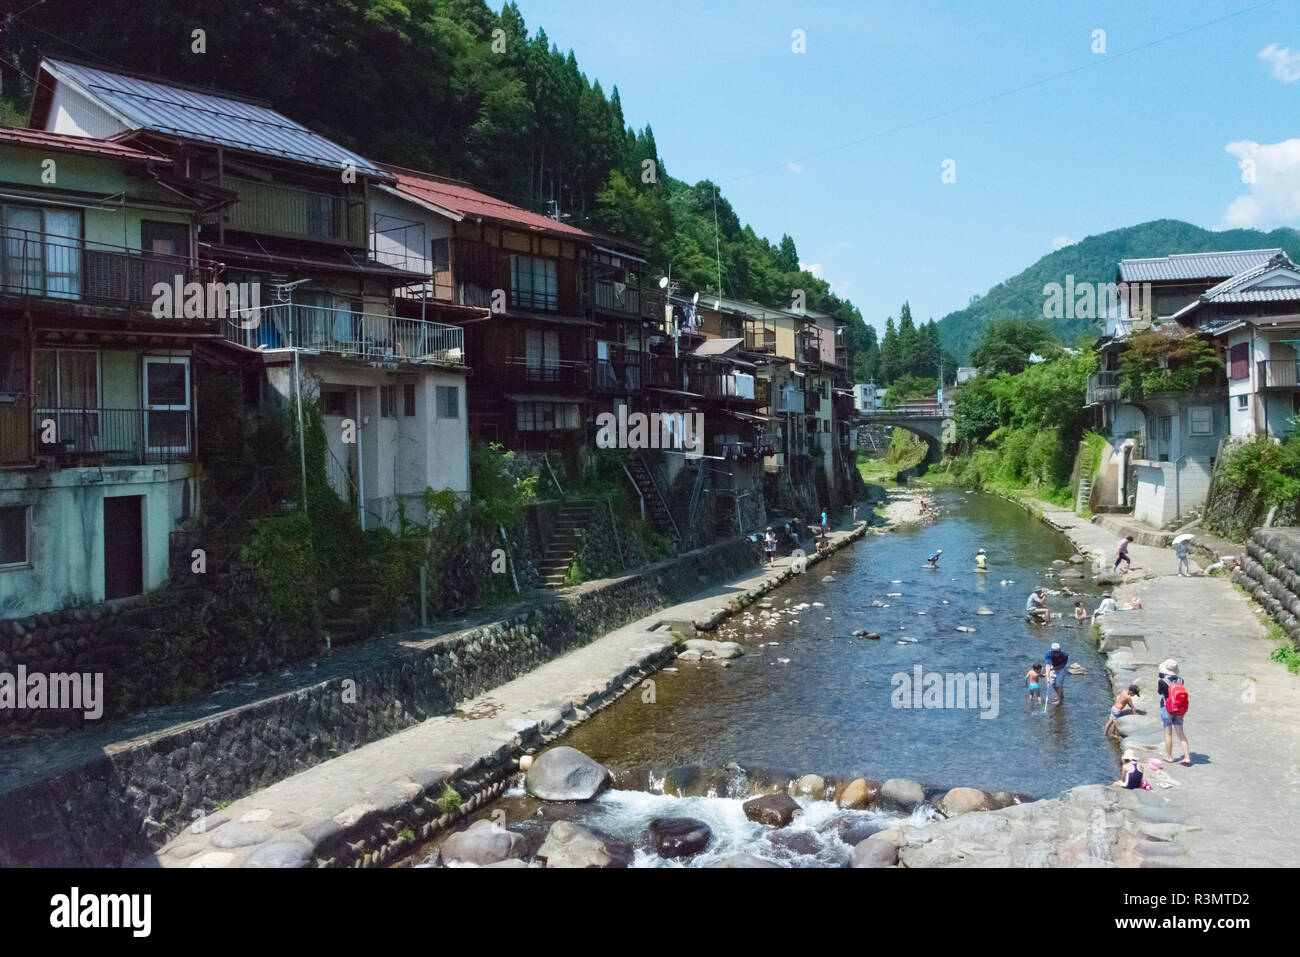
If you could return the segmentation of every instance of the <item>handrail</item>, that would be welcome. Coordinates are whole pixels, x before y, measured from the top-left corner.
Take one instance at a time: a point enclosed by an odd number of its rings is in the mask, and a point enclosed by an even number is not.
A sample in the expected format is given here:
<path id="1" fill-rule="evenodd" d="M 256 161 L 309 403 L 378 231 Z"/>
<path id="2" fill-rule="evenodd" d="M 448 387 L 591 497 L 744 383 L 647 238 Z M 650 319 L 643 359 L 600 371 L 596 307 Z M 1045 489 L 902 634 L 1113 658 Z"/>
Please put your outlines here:
<path id="1" fill-rule="evenodd" d="M 631 485 L 636 492 L 639 500 L 641 520 L 645 522 L 645 505 L 644 496 L 627 467 L 625 463 L 621 466 Z"/>
<path id="2" fill-rule="evenodd" d="M 566 495 L 556 475 L 549 462 L 549 453 L 543 453 L 543 460 L 546 466 L 547 470 L 561 497 Z"/>
<path id="3" fill-rule="evenodd" d="M 682 537 L 681 531 L 673 513 L 672 508 L 651 467 L 638 453 L 636 458 L 647 475 L 652 487 L 672 526 L 675 536 L 679 541 Z"/>
<path id="4" fill-rule="evenodd" d="M 688 508 L 687 523 L 689 527 L 693 527 L 702 488 L 705 471 L 705 469 L 702 463 L 697 469 L 696 479 L 692 494 Z"/>
<path id="5" fill-rule="evenodd" d="M 292 303 L 275 304 L 233 310 L 224 330 L 227 339 L 254 350 L 296 349 L 402 362 L 435 362 L 464 365 L 464 330 L 460 327 L 426 320 L 357 311 L 351 309 Z"/>

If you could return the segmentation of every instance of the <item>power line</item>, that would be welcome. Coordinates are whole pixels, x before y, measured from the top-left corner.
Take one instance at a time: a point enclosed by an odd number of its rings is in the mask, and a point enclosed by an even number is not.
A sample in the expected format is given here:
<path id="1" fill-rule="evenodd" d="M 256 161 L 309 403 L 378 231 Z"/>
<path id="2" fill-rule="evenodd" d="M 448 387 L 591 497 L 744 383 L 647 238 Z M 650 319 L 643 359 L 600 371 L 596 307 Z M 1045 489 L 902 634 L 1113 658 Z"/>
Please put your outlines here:
<path id="1" fill-rule="evenodd" d="M 724 182 L 735 182 L 784 168 L 789 164 L 815 159 L 897 133 L 929 122 L 965 111 L 1094 67 L 1117 60 L 1200 30 L 1255 11 L 1274 4 L 1280 0 L 1264 0 L 1255 5 L 1182 30 L 1114 54 L 1085 63 L 955 107 L 932 114 L 834 146 L 768 167 L 729 178 Z"/>

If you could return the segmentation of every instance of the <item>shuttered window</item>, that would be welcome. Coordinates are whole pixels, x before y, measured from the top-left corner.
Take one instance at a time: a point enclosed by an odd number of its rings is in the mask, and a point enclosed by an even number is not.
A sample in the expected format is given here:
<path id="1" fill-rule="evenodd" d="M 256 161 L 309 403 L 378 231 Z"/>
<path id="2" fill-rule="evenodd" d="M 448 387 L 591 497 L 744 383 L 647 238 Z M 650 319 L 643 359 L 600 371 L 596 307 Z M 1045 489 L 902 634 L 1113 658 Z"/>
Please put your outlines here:
<path id="1" fill-rule="evenodd" d="M 1230 377 L 1233 381 L 1249 378 L 1249 346 L 1246 342 L 1231 347 L 1230 354 Z"/>

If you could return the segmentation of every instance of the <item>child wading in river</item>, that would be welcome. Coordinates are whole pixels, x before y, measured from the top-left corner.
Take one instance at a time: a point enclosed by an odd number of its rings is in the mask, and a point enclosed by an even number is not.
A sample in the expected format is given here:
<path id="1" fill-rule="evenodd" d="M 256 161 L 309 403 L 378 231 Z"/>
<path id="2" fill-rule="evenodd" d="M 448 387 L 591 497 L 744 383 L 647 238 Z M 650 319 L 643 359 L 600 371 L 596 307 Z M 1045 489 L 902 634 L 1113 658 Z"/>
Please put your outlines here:
<path id="1" fill-rule="evenodd" d="M 1074 605 L 1073 616 L 1078 625 L 1082 625 L 1088 618 L 1088 613 L 1081 600 L 1077 600 Z"/>
<path id="2" fill-rule="evenodd" d="M 1038 699 L 1042 697 L 1045 704 L 1046 692 L 1040 692 L 1044 682 L 1043 667 L 1042 662 L 1035 662 L 1030 668 L 1025 677 L 1028 690 L 1030 710 L 1034 710 L 1038 704 Z"/>

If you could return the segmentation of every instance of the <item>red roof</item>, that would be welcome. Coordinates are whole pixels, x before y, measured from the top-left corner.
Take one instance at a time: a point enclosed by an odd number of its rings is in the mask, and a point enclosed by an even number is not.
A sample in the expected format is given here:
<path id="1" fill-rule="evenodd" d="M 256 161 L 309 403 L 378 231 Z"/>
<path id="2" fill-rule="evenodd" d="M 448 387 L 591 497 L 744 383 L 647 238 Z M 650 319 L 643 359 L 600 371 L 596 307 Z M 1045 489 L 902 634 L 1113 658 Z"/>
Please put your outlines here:
<path id="1" fill-rule="evenodd" d="M 464 216 L 480 217 L 527 228 L 582 239 L 591 239 L 590 234 L 562 222 L 508 203 L 460 183 L 386 164 L 379 164 L 398 179 L 395 188 L 415 198 L 456 212 Z"/>
<path id="2" fill-rule="evenodd" d="M 0 142 L 42 149 L 99 154 L 128 160 L 149 161 L 170 165 L 172 159 L 152 152 L 136 148 L 117 141 L 91 138 L 24 128 L 0 127 Z"/>

